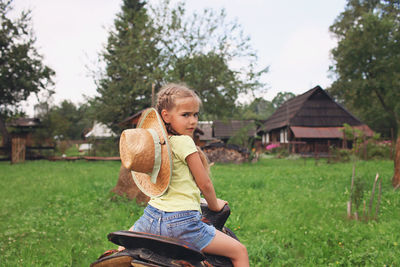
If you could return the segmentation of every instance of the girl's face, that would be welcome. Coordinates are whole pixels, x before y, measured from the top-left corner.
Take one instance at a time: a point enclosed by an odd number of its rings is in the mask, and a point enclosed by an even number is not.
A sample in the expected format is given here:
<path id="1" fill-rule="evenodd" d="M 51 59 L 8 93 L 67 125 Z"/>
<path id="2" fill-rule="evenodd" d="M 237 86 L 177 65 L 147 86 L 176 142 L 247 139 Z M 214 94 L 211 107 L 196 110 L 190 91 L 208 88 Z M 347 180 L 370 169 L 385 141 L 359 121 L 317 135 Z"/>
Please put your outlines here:
<path id="1" fill-rule="evenodd" d="M 188 135 L 193 137 L 194 130 L 196 129 L 198 121 L 199 105 L 198 101 L 192 97 L 187 97 L 183 98 L 177 98 L 175 105 L 172 109 L 168 111 L 164 109 L 162 110 L 161 114 L 165 122 L 170 124 L 173 130 L 175 130 L 178 134 L 183 135 Z"/>

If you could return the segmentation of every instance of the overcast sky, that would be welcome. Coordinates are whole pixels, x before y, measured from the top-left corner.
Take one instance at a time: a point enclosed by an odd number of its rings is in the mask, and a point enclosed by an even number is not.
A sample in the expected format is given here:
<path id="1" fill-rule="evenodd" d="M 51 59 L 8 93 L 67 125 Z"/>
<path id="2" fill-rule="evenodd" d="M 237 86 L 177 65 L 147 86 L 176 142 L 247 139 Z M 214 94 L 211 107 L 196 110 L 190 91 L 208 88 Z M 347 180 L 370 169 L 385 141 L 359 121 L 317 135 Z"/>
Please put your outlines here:
<path id="1" fill-rule="evenodd" d="M 264 97 L 270 101 L 279 92 L 286 91 L 301 94 L 317 85 L 327 88 L 333 82 L 329 77 L 328 69 L 332 62 L 330 58 L 330 50 L 335 46 L 336 42 L 329 32 L 329 27 L 337 16 L 343 11 L 346 4 L 346 0 L 292 0 L 286 1 L 262 0 L 186 0 L 187 11 L 198 10 L 208 7 L 216 9 L 225 8 L 229 19 L 237 19 L 238 23 L 242 25 L 244 32 L 250 36 L 252 45 L 258 53 L 260 68 L 270 66 L 270 72 L 264 76 L 263 81 L 267 83 L 269 89 Z M 96 95 L 96 87 L 88 69 L 93 68 L 98 59 L 98 54 L 105 45 L 107 40 L 108 32 L 113 26 L 113 21 L 120 10 L 122 0 L 14 0 L 15 12 L 24 9 L 31 9 L 34 31 L 37 38 L 37 47 L 44 58 L 44 62 L 56 71 L 54 100 L 56 104 L 67 98 L 75 103 L 84 103 L 84 95 L 91 96 Z M 32 96 L 28 102 L 24 104 L 25 110 L 32 116 L 35 100 Z"/>

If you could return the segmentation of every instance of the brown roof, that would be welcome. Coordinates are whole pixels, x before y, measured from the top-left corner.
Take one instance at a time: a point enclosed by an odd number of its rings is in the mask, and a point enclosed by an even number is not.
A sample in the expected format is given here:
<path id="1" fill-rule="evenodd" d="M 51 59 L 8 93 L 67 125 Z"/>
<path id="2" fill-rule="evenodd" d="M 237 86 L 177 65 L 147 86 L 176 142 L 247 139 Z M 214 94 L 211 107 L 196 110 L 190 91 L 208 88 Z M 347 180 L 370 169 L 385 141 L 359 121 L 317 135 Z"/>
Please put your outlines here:
<path id="1" fill-rule="evenodd" d="M 126 118 L 121 122 L 118 124 L 121 126 L 129 126 L 131 127 L 137 125 L 139 119 L 141 115 L 144 110 L 142 110 Z"/>
<path id="2" fill-rule="evenodd" d="M 23 128 L 36 127 L 40 126 L 40 120 L 37 118 L 18 118 L 14 120 L 7 124 L 7 126 L 14 127 Z"/>
<path id="3" fill-rule="evenodd" d="M 346 123 L 352 126 L 362 125 L 362 123 L 342 106 L 337 103 L 330 97 L 328 93 L 319 86 L 316 87 L 294 98 L 287 101 L 283 104 L 269 117 L 265 123 L 265 127 L 261 130 L 268 132 L 274 129 L 278 129 L 287 126 L 325 127 L 339 127 Z"/>
<path id="4" fill-rule="evenodd" d="M 213 136 L 217 138 L 228 138 L 234 136 L 240 129 L 249 125 L 253 123 L 254 127 L 250 127 L 247 134 L 250 138 L 250 136 L 255 136 L 256 131 L 256 127 L 253 120 L 239 120 L 223 121 L 217 120 L 213 122 L 214 133 Z"/>

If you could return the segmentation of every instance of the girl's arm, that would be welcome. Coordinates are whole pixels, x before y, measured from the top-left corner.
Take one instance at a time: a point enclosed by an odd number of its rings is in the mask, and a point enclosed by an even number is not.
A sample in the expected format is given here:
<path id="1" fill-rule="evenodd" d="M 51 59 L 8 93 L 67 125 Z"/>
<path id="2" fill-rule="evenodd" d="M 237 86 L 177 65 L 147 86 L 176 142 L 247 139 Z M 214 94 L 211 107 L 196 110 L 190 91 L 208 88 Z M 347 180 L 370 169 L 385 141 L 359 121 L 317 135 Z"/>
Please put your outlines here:
<path id="1" fill-rule="evenodd" d="M 186 157 L 186 161 L 191 172 L 194 178 L 197 185 L 202 193 L 208 204 L 208 208 L 213 211 L 219 212 L 227 203 L 225 200 L 217 199 L 213 184 L 208 174 L 203 165 L 198 152 L 196 152 L 191 154 Z"/>

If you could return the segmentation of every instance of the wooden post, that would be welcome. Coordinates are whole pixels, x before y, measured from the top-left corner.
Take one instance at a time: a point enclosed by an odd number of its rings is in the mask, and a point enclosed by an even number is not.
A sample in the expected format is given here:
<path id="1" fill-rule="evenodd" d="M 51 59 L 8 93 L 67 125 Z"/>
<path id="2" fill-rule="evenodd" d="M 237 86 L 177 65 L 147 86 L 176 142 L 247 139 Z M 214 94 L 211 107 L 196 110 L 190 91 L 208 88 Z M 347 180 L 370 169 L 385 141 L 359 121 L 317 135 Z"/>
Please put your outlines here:
<path id="1" fill-rule="evenodd" d="M 330 163 L 331 157 L 331 151 L 330 146 L 331 148 L 330 140 L 328 140 L 328 163 Z"/>
<path id="2" fill-rule="evenodd" d="M 368 216 L 371 218 L 372 216 L 372 206 L 375 193 L 376 184 L 379 178 L 379 174 L 377 172 L 374 182 L 372 190 L 370 199 L 369 208 Z"/>
<path id="3" fill-rule="evenodd" d="M 367 160 L 367 154 L 368 156 L 367 151 L 367 143 L 366 136 L 364 133 L 363 137 L 363 141 L 364 151 L 363 150 L 364 154 L 364 160 Z"/>
<path id="4" fill-rule="evenodd" d="M 155 107 L 156 104 L 155 101 L 156 103 L 155 98 L 155 85 L 156 84 L 152 83 L 152 105 L 151 103 L 152 107 Z"/>
<path id="5" fill-rule="evenodd" d="M 25 161 L 26 149 L 26 135 L 15 135 L 13 137 L 12 135 L 12 140 L 11 159 L 11 164 L 23 162 Z"/>
<path id="6" fill-rule="evenodd" d="M 395 141 L 394 135 L 394 131 L 392 127 L 391 130 L 391 147 L 390 160 L 393 160 L 394 152 L 394 148 L 396 140 Z"/>
<path id="7" fill-rule="evenodd" d="M 352 174 L 351 183 L 350 194 L 348 204 L 347 206 L 348 218 L 351 218 L 352 208 L 352 200 L 353 192 L 354 182 L 355 174 L 355 170 L 356 166 L 354 161 L 353 165 Z"/>
<path id="8" fill-rule="evenodd" d="M 345 131 L 343 128 L 343 136 L 342 145 L 342 149 L 348 148 L 347 147 L 347 143 Z"/>

